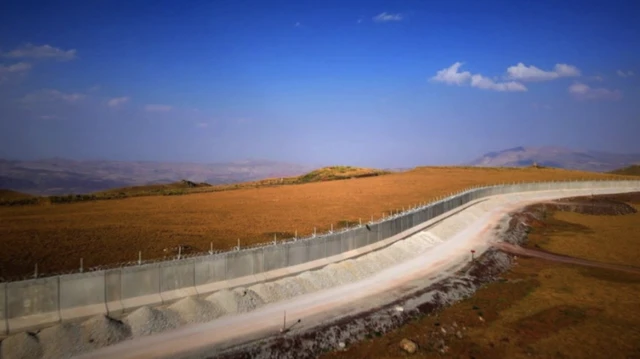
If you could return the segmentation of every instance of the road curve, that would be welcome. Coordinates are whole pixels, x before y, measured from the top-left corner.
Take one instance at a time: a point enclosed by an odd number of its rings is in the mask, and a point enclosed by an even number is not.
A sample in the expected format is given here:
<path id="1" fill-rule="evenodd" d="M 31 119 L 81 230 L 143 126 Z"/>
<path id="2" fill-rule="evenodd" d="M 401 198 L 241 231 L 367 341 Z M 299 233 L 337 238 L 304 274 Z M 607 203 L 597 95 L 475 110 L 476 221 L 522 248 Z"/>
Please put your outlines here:
<path id="1" fill-rule="evenodd" d="M 431 278 L 436 281 L 462 267 L 468 262 L 472 248 L 479 256 L 495 242 L 492 230 L 505 215 L 529 204 L 567 197 L 595 194 L 605 194 L 636 191 L 640 188 L 616 189 L 612 188 L 581 190 L 562 190 L 515 193 L 490 197 L 487 201 L 472 206 L 433 226 L 448 226 L 459 216 L 475 207 L 479 216 L 442 243 L 400 264 L 381 271 L 372 276 L 359 281 L 263 306 L 251 312 L 222 317 L 208 323 L 185 326 L 175 330 L 127 341 L 76 356 L 80 359 L 99 358 L 137 359 L 148 358 L 199 358 L 210 357 L 227 348 L 267 337 L 278 335 L 283 324 L 285 310 L 288 324 L 301 320 L 295 327 L 296 331 L 307 330 L 319 325 L 391 302 L 398 294 L 408 289 L 410 283 L 422 278 Z"/>

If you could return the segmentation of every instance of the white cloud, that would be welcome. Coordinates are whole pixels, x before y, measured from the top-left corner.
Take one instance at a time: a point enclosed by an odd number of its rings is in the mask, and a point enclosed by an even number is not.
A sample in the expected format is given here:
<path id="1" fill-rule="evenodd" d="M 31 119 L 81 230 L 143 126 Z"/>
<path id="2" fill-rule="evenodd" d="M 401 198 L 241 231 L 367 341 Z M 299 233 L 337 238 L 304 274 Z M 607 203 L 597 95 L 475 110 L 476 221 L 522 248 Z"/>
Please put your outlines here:
<path id="1" fill-rule="evenodd" d="M 449 67 L 438 71 L 435 76 L 430 79 L 431 81 L 440 82 L 452 85 L 456 85 L 460 86 L 468 84 L 473 87 L 482 89 L 506 92 L 518 92 L 527 91 L 527 88 L 523 84 L 514 81 L 506 82 L 497 82 L 480 74 L 472 74 L 468 71 L 460 72 L 459 69 L 463 65 L 461 62 L 457 62 Z"/>
<path id="2" fill-rule="evenodd" d="M 34 102 L 61 101 L 72 103 L 83 99 L 86 95 L 79 93 L 64 93 L 58 90 L 50 89 L 46 89 L 25 95 L 22 99 L 23 102 L 33 103 Z"/>
<path id="3" fill-rule="evenodd" d="M 400 13 L 394 14 L 390 14 L 386 12 L 383 12 L 373 17 L 373 21 L 376 22 L 383 22 L 400 21 L 404 18 L 403 17 Z"/>
<path id="4" fill-rule="evenodd" d="M 635 76 L 635 73 L 632 71 L 628 71 L 626 72 L 621 70 L 617 70 L 617 75 L 621 77 L 630 77 Z"/>
<path id="5" fill-rule="evenodd" d="M 471 77 L 471 73 L 466 71 L 464 72 L 458 72 L 459 68 L 464 64 L 460 62 L 457 62 L 449 67 L 441 70 L 437 72 L 435 76 L 430 79 L 433 81 L 442 82 L 444 83 L 461 85 L 467 82 Z"/>
<path id="6" fill-rule="evenodd" d="M 28 72 L 31 68 L 31 64 L 23 62 L 19 62 L 11 65 L 4 65 L 0 64 L 0 84 L 2 84 L 15 76 L 19 76 Z"/>
<path id="7" fill-rule="evenodd" d="M 522 84 L 518 82 L 513 81 L 507 82 L 500 82 L 502 83 L 495 82 L 491 79 L 483 76 L 479 74 L 476 74 L 471 76 L 471 86 L 476 88 L 493 90 L 498 91 L 514 92 L 518 92 L 527 91 L 527 88 Z"/>
<path id="8" fill-rule="evenodd" d="M 45 120 L 57 119 L 60 118 L 56 115 L 43 115 L 38 118 Z"/>
<path id="9" fill-rule="evenodd" d="M 575 66 L 564 64 L 555 64 L 553 71 L 545 71 L 534 66 L 527 66 L 522 63 L 518 63 L 517 65 L 509 67 L 507 70 L 508 78 L 513 80 L 528 81 L 547 81 L 557 79 L 563 77 L 577 77 L 581 75 L 580 70 Z"/>
<path id="10" fill-rule="evenodd" d="M 108 100 L 107 105 L 110 107 L 118 107 L 128 102 L 131 99 L 128 97 L 118 97 L 114 98 L 110 98 L 112 99 Z"/>
<path id="11" fill-rule="evenodd" d="M 23 62 L 19 62 L 11 65 L 4 65 L 0 64 L 0 74 L 13 73 L 25 72 L 30 70 L 32 66 L 28 63 Z"/>
<path id="12" fill-rule="evenodd" d="M 144 107 L 145 111 L 150 112 L 167 112 L 172 110 L 173 108 L 172 106 L 159 104 L 149 104 Z"/>
<path id="13" fill-rule="evenodd" d="M 296 22 L 294 26 L 296 27 L 300 27 L 301 25 L 301 23 L 300 22 Z"/>
<path id="14" fill-rule="evenodd" d="M 622 96 L 621 91 L 617 90 L 612 90 L 604 88 L 593 88 L 585 84 L 581 83 L 575 83 L 569 87 L 568 92 L 573 95 L 576 99 L 583 100 L 619 100 Z"/>
<path id="15" fill-rule="evenodd" d="M 59 48 L 53 47 L 47 44 L 38 46 L 28 43 L 3 55 L 6 57 L 11 58 L 29 58 L 44 59 L 48 58 L 64 61 L 75 59 L 77 51 L 75 49 L 67 50 L 63 50 Z"/>

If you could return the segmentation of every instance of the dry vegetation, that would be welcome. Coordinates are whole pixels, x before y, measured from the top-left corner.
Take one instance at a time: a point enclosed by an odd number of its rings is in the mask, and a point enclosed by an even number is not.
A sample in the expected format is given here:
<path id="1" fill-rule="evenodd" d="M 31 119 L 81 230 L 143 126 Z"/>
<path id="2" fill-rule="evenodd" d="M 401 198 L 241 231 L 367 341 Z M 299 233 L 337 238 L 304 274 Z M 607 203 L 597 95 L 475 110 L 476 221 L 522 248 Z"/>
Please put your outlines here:
<path id="1" fill-rule="evenodd" d="M 239 238 L 243 245 L 273 240 L 274 233 L 280 238 L 291 238 L 296 230 L 300 236 L 310 234 L 316 226 L 319 232 L 326 231 L 333 224 L 335 228 L 341 224 L 381 217 L 383 213 L 430 201 L 440 196 L 475 185 L 525 181 L 539 181 L 596 178 L 622 178 L 612 175 L 552 169 L 512 169 L 443 167 L 435 168 L 425 167 L 406 172 L 350 180 L 308 183 L 299 185 L 270 187 L 250 186 L 231 191 L 197 193 L 185 196 L 150 196 L 66 204 L 49 204 L 0 208 L 0 277 L 29 274 L 37 263 L 41 273 L 77 269 L 82 257 L 86 267 L 137 260 L 139 250 L 143 252 L 143 259 L 160 258 L 167 254 L 162 250 L 180 245 L 188 245 L 195 251 L 207 251 L 212 243 L 215 249 L 230 249 Z M 343 177 L 350 178 L 355 175 L 346 170 Z M 319 173 L 317 178 L 326 178 L 326 174 Z"/>
<path id="2" fill-rule="evenodd" d="M 614 174 L 623 175 L 636 176 L 640 176 L 640 165 L 634 165 L 612 171 L 611 173 Z"/>
<path id="3" fill-rule="evenodd" d="M 11 190 L 4 189 L 0 189 L 0 202 L 18 200 L 33 198 L 33 196 L 28 194 L 23 193 Z"/>
<path id="4" fill-rule="evenodd" d="M 350 358 L 474 358 L 478 359 L 545 358 L 640 358 L 640 275 L 595 268 L 580 267 L 535 259 L 519 258 L 516 265 L 505 275 L 503 281 L 493 283 L 481 289 L 472 297 L 445 309 L 435 315 L 425 316 L 383 336 L 352 345 L 344 351 L 325 354 L 321 359 Z M 640 260 L 637 255 L 640 251 L 640 212 L 622 216 L 597 216 L 556 211 L 540 226 L 536 226 L 529 235 L 529 245 L 574 256 L 612 263 L 640 266 Z M 419 350 L 410 356 L 400 349 L 399 344 L 404 337 L 419 344 Z M 448 349 L 443 355 L 434 345 L 443 340 Z M 627 199 L 636 209 L 640 209 L 640 197 Z M 442 334 L 442 327 L 449 334 Z"/>

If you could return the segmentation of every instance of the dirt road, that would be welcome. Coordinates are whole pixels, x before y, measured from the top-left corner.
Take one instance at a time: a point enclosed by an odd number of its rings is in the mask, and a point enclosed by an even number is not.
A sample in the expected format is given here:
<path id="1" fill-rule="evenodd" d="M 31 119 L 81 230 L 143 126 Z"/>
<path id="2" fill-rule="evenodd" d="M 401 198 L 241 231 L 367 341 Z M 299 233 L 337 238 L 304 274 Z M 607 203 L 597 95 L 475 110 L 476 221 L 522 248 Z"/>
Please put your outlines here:
<path id="1" fill-rule="evenodd" d="M 529 249 L 503 242 L 493 244 L 493 247 L 497 248 L 507 253 L 523 256 L 532 257 L 558 262 L 605 269 L 608 269 L 633 273 L 640 274 L 640 268 L 629 266 L 598 262 L 567 256 L 536 250 Z"/>

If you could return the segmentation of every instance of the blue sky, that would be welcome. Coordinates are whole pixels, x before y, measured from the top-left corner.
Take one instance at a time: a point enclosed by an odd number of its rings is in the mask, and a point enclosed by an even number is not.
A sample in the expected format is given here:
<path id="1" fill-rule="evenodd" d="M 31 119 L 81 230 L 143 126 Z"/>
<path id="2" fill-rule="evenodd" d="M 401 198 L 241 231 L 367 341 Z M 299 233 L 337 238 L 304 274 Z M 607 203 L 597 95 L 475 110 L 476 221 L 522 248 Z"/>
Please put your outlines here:
<path id="1" fill-rule="evenodd" d="M 263 158 L 309 164 L 344 164 L 384 167 L 453 164 L 470 160 L 485 152 L 519 146 L 549 145 L 617 152 L 640 152 L 640 8 L 634 1 L 347 1 L 75 1 L 10 1 L 4 2 L 0 22 L 0 157 L 26 159 L 58 156 L 79 159 L 100 159 L 208 162 Z"/>

